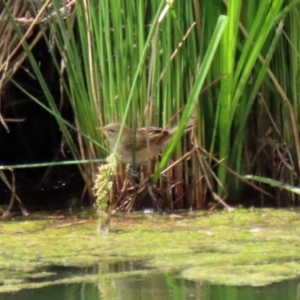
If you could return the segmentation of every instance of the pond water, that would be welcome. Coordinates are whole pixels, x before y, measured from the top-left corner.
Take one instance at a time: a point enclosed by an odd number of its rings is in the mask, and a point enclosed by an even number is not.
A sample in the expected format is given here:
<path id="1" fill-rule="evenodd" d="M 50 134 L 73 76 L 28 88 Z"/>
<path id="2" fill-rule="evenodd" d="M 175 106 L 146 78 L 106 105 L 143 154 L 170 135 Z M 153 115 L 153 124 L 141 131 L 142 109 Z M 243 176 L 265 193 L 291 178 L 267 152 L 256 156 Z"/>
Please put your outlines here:
<path id="1" fill-rule="evenodd" d="M 98 221 L 86 216 L 46 215 L 28 219 L 22 218 L 7 222 L 0 222 L 0 300 L 21 299 L 39 300 L 98 299 L 135 300 L 186 299 L 257 300 L 264 299 L 281 300 L 300 299 L 300 212 L 295 210 L 247 209 L 237 209 L 231 212 L 198 212 L 163 215 L 123 214 L 113 216 L 110 234 L 102 235 L 97 234 Z"/>
<path id="2" fill-rule="evenodd" d="M 232 286 L 211 284 L 207 282 L 187 280 L 173 274 L 166 273 L 164 274 L 130 275 L 125 278 L 106 278 L 93 283 L 85 282 L 81 283 L 59 284 L 32 289 L 25 289 L 17 292 L 0 294 L 0 300 L 85 300 L 180 300 L 186 300 L 190 299 L 201 300 L 268 300 L 295 300 L 300 298 L 300 279 L 288 280 L 259 287 L 247 286 Z M 71 277 L 96 272 L 98 268 L 54 268 L 51 270 L 57 272 L 58 276 L 67 276 Z M 118 266 L 117 263 L 114 268 L 124 270 L 124 264 Z"/>

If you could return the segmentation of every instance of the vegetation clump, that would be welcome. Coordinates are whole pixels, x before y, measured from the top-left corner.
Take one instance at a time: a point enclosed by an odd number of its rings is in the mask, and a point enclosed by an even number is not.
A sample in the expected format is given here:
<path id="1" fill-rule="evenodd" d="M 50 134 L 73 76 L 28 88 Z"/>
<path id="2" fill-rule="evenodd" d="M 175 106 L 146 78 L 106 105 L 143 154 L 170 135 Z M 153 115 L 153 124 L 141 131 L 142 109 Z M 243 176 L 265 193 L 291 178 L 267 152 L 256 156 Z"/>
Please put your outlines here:
<path id="1" fill-rule="evenodd" d="M 107 158 L 107 164 L 103 164 L 98 168 L 98 172 L 96 176 L 94 187 L 95 197 L 96 197 L 95 204 L 99 221 L 98 232 L 105 234 L 109 232 L 110 222 L 110 201 L 112 190 L 112 184 L 111 177 L 116 174 L 117 167 L 117 163 L 116 154 L 114 153 Z"/>

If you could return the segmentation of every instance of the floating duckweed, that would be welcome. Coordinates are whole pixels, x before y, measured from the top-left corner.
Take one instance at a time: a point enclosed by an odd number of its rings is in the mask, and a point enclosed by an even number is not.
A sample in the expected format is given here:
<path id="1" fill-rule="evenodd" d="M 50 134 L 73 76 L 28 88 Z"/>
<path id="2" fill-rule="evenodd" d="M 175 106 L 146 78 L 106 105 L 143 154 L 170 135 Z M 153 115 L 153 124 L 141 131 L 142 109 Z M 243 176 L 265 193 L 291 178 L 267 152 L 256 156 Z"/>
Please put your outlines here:
<path id="1" fill-rule="evenodd" d="M 107 268 L 107 265 L 122 262 L 142 262 L 141 268 L 146 271 L 170 274 L 174 272 L 184 279 L 210 282 L 214 284 L 263 286 L 275 282 L 300 277 L 299 226 L 299 211 L 266 209 L 245 210 L 237 209 L 233 212 L 185 212 L 178 214 L 181 218 L 168 215 L 153 214 L 151 218 L 141 213 L 125 214 L 117 213 L 112 216 L 110 221 L 113 225 L 112 233 L 102 238 L 95 238 L 95 225 L 93 220 L 72 215 L 61 220 L 61 211 L 56 218 L 52 215 L 44 220 L 30 220 L 23 218 L 8 222 L 0 222 L 1 237 L 0 242 L 0 293 L 26 288 L 33 288 L 61 283 L 81 282 L 99 282 L 99 276 L 108 276 L 112 279 L 114 268 Z M 60 267 L 90 267 L 97 266 L 99 274 L 81 274 L 69 277 Z M 133 274 L 130 267 L 130 271 L 117 275 L 125 277 Z M 42 280 L 31 280 L 35 278 L 45 278 Z M 62 279 L 61 274 L 67 277 Z"/>

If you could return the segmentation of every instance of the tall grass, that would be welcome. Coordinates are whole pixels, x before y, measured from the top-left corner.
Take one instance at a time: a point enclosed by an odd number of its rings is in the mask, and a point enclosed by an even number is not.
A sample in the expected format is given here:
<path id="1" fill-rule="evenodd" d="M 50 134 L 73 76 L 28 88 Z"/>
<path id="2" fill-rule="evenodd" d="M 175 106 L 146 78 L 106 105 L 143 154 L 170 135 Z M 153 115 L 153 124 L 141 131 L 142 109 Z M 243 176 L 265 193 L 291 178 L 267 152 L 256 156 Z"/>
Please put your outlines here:
<path id="1" fill-rule="evenodd" d="M 60 122 L 59 113 L 49 92 L 46 92 L 50 105 L 57 116 L 58 121 L 68 143 L 76 158 L 93 158 L 104 155 L 103 150 L 81 136 L 82 131 L 97 141 L 102 138 L 96 130 L 97 126 L 113 122 L 123 122 L 135 128 L 148 125 L 165 126 L 173 118 L 173 123 L 178 122 L 181 117 L 180 111 L 184 108 L 190 90 L 194 84 L 199 72 L 201 64 L 199 59 L 194 24 L 186 18 L 178 19 L 178 13 L 183 8 L 177 5 L 171 7 L 162 1 L 155 1 L 151 3 L 144 2 L 133 5 L 122 1 L 106 2 L 99 6 L 95 1 L 76 2 L 76 14 L 64 18 L 60 12 L 60 2 L 53 1 L 52 15 L 55 10 L 57 21 L 50 23 L 52 33 L 63 62 L 54 62 L 57 69 L 61 74 L 62 86 L 70 101 L 75 114 L 76 127 L 80 133 L 78 137 L 79 143 L 79 153 L 71 138 L 65 124 Z M 190 103 L 183 115 L 186 124 L 193 111 L 201 86 L 198 82 L 197 89 L 191 96 Z M 177 164 L 169 178 L 176 180 L 176 189 L 179 190 L 184 181 L 182 165 Z M 82 171 L 90 188 L 95 170 L 92 164 Z M 187 12 L 191 17 L 193 10 L 192 3 L 187 3 L 182 11 Z M 186 151 L 181 147 L 177 147 L 176 156 L 180 157 Z M 200 76 L 203 84 L 204 74 L 208 72 L 208 64 L 203 64 L 202 68 L 205 72 Z M 50 45 L 50 41 L 45 34 L 46 42 Z M 64 71 L 67 75 L 67 81 L 63 76 Z M 41 78 L 43 89 L 47 90 Z M 167 185 L 167 189 L 171 189 L 172 184 Z M 42 23 L 41 30 L 46 33 Z M 167 160 L 163 160 L 161 167 L 165 164 Z M 214 53 L 210 53 L 210 62 Z M 60 64 L 65 67 L 60 70 Z M 185 124 L 181 124 L 182 131 Z M 35 66 L 35 72 L 39 72 Z"/>
<path id="2" fill-rule="evenodd" d="M 74 112 L 77 137 L 75 142 L 69 131 L 70 126 L 61 120 L 57 103 L 52 97 L 48 87 L 44 85 L 42 76 L 26 44 L 24 46 L 47 98 L 66 140 L 76 159 L 93 159 L 106 156 L 105 142 L 95 127 L 112 122 L 120 122 L 136 128 L 142 126 L 168 126 L 181 120 L 181 131 L 191 115 L 196 115 L 198 127 L 194 133 L 193 147 L 189 140 L 179 140 L 182 133 L 178 133 L 156 168 L 154 179 L 160 178 L 159 185 L 165 192 L 169 208 L 202 207 L 209 192 L 224 198 L 229 190 L 231 197 L 237 197 L 244 189 L 242 182 L 236 179 L 236 174 L 252 173 L 267 176 L 271 172 L 280 179 L 274 172 L 279 165 L 276 155 L 267 157 L 265 152 L 279 150 L 278 156 L 289 153 L 289 158 L 281 156 L 281 163 L 286 163 L 284 180 L 293 182 L 293 175 L 300 171 L 300 151 L 297 122 L 299 113 L 298 96 L 299 40 L 297 32 L 298 25 L 299 1 L 249 1 L 235 0 L 219 2 L 213 1 L 176 1 L 172 3 L 158 0 L 148 1 L 77 1 L 70 6 L 57 0 L 52 0 L 47 12 L 56 22 L 40 23 L 40 29 L 53 54 L 53 63 L 61 77 L 61 88 L 70 102 Z M 96 168 L 94 164 L 79 167 L 90 191 Z M 288 171 L 288 167 L 293 165 L 296 160 L 295 173 Z M 164 172 L 167 163 L 173 167 Z M 55 48 L 51 47 L 52 37 L 55 42 Z M 62 59 L 57 61 L 56 50 Z M 121 175 L 117 184 L 125 178 Z M 183 161 L 175 161 L 183 156 Z M 19 26 L 15 23 L 16 32 Z"/>

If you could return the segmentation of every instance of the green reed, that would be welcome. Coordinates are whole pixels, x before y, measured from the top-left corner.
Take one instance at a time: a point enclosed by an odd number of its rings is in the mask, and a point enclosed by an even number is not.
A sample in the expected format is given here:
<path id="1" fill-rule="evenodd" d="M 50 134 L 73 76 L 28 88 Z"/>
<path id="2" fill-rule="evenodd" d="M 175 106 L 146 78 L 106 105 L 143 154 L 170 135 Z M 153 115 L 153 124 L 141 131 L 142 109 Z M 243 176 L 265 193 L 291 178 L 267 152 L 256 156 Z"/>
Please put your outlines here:
<path id="1" fill-rule="evenodd" d="M 205 203 L 207 196 L 217 192 L 222 198 L 229 194 L 232 199 L 244 191 L 244 185 L 237 174 L 242 175 L 249 173 L 260 175 L 279 177 L 283 174 L 285 180 L 293 182 L 292 172 L 287 170 L 289 166 L 300 172 L 300 149 L 298 133 L 299 57 L 300 42 L 298 32 L 299 1 L 246 1 L 239 0 L 221 1 L 174 1 L 173 5 L 160 0 L 146 1 L 88 1 L 76 1 L 73 12 L 62 11 L 62 1 L 54 0 L 47 12 L 54 14 L 55 22 L 40 23 L 40 29 L 53 55 L 53 65 L 60 77 L 62 90 L 71 104 L 75 118 L 75 129 L 61 119 L 58 107 L 28 46 L 24 43 L 24 48 L 48 101 L 47 109 L 51 110 L 75 159 L 94 159 L 107 156 L 105 141 L 96 127 L 113 122 L 125 123 L 133 128 L 152 125 L 165 127 L 180 121 L 180 130 L 153 170 L 154 181 L 160 178 L 158 184 L 166 193 L 166 201 L 169 208 L 202 207 Z M 191 115 L 197 116 L 197 127 L 194 133 L 192 143 L 186 138 L 181 139 L 182 132 Z M 90 191 L 96 168 L 95 164 L 86 164 L 79 167 Z M 290 153 L 290 160 L 283 173 L 275 171 L 278 160 L 270 154 L 266 159 L 266 154 L 276 150 L 282 154 L 282 164 L 286 161 L 283 156 Z M 70 132 L 70 128 L 77 134 L 76 139 Z M 57 61 L 56 50 L 60 55 Z M 186 154 L 185 160 L 179 160 Z M 15 23 L 16 32 L 19 26 Z"/>

